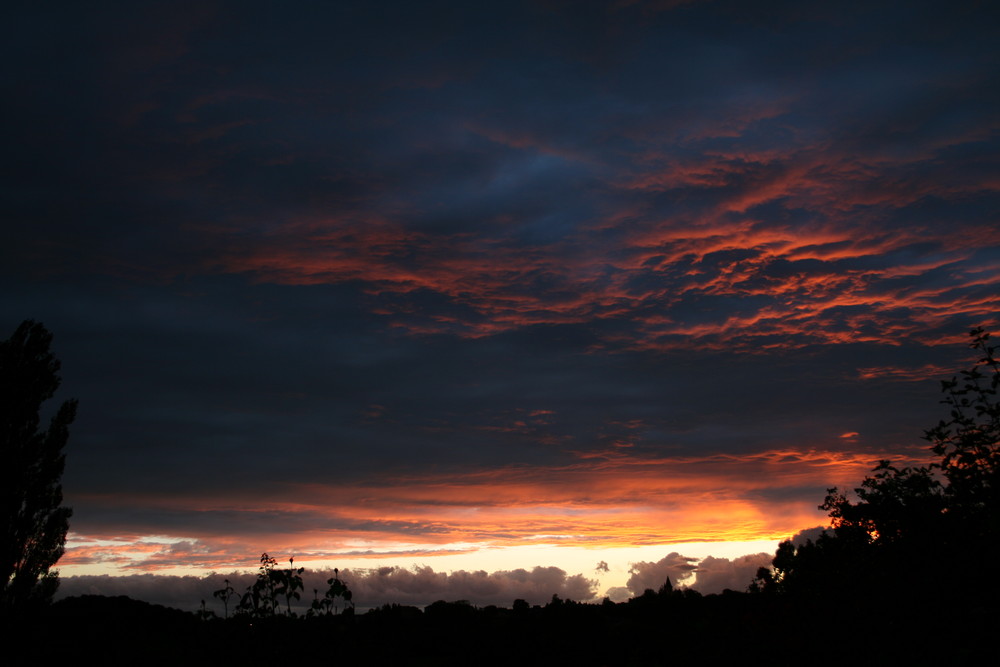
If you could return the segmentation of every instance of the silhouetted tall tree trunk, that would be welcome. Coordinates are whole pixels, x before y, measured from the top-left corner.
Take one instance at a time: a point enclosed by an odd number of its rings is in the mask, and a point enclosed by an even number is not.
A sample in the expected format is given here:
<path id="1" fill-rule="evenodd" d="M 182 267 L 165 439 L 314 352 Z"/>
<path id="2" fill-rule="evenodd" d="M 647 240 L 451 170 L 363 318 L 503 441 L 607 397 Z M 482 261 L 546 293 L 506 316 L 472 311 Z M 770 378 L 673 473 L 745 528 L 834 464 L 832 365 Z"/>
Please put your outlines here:
<path id="1" fill-rule="evenodd" d="M 63 554 L 71 509 L 62 506 L 61 478 L 64 468 L 65 457 L 62 451 L 68 439 L 68 428 L 75 416 L 77 404 L 75 400 L 63 402 L 47 429 L 39 432 L 40 411 L 42 404 L 53 396 L 60 383 L 58 374 L 60 363 L 49 350 L 52 336 L 40 323 L 25 321 L 17 329 L 11 338 L 0 343 L 0 531 L 0 580 L 3 586 L 0 602 L 4 611 L 22 607 L 30 602 L 50 600 L 58 585 L 58 573 L 50 570 Z"/>

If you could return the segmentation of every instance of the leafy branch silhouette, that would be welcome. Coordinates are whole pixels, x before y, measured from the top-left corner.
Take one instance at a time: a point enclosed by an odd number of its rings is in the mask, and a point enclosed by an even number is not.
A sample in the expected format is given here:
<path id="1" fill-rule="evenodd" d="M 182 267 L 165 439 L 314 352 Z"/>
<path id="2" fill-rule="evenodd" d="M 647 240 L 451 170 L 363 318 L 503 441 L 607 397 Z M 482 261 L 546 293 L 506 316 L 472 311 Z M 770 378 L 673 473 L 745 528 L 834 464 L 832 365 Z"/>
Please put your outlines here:
<path id="1" fill-rule="evenodd" d="M 237 593 L 229 579 L 225 579 L 223 587 L 213 592 L 213 596 L 223 603 L 225 618 L 229 618 L 229 604 L 235 600 L 234 617 L 257 619 L 279 616 L 298 617 L 292 608 L 293 601 L 299 601 L 304 587 L 302 576 L 306 568 L 294 566 L 294 557 L 289 558 L 289 569 L 278 569 L 277 560 L 265 552 L 260 556 L 257 577 L 241 596 Z M 339 613 L 354 614 L 353 595 L 344 581 L 339 578 L 339 569 L 334 569 L 334 577 L 327 580 L 328 588 L 323 598 L 319 598 L 319 591 L 314 588 L 314 599 L 306 613 L 306 617 L 329 616 Z"/>

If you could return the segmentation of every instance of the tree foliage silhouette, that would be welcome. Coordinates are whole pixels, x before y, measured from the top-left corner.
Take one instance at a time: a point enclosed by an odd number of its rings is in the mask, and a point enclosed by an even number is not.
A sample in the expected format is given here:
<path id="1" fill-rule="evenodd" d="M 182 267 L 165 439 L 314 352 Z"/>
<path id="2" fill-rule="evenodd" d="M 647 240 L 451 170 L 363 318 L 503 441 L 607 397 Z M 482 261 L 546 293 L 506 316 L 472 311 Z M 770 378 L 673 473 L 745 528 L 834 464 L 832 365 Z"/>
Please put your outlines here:
<path id="1" fill-rule="evenodd" d="M 0 343 L 0 454 L 3 460 L 0 475 L 0 528 L 3 532 L 0 556 L 0 580 L 3 586 L 0 602 L 4 611 L 21 608 L 30 603 L 50 601 L 58 585 L 58 573 L 51 569 L 63 554 L 71 510 L 63 505 L 61 481 L 65 460 L 63 452 L 77 408 L 76 400 L 66 401 L 60 406 L 46 430 L 39 431 L 41 405 L 53 396 L 60 383 L 60 364 L 50 351 L 52 336 L 41 324 L 25 320 L 9 339 Z"/>
<path id="2" fill-rule="evenodd" d="M 950 589 L 965 595 L 974 590 L 985 596 L 995 595 L 1000 587 L 993 562 L 1000 540 L 1000 367 L 996 346 L 990 345 L 990 334 L 981 328 L 972 329 L 970 346 L 979 353 L 974 367 L 941 384 L 950 416 L 924 432 L 937 459 L 924 466 L 900 468 L 883 459 L 855 491 L 856 499 L 833 487 L 820 507 L 830 513 L 832 531 L 797 547 L 786 541 L 780 545 L 770 570 L 761 568 L 751 590 L 801 594 L 839 595 L 878 590 L 895 597 L 925 594 L 913 584 L 945 563 L 962 563 L 962 567 L 949 574 Z"/>

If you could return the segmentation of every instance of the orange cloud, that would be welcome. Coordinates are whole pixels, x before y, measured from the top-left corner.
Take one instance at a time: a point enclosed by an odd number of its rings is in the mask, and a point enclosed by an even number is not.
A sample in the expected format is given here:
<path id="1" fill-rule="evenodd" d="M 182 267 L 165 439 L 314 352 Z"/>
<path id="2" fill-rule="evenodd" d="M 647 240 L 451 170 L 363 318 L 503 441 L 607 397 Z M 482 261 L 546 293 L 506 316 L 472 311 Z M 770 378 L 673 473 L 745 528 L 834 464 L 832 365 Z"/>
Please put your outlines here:
<path id="1" fill-rule="evenodd" d="M 876 463 L 868 454 L 812 449 L 781 449 L 743 455 L 718 454 L 704 457 L 640 458 L 614 446 L 605 453 L 580 455 L 574 463 L 557 467 L 511 466 L 456 475 L 382 477 L 362 484 L 296 485 L 275 497 L 177 498 L 132 498 L 130 504 L 204 516 L 215 513 L 243 517 L 238 525 L 252 524 L 257 516 L 266 530 L 220 535 L 215 522 L 165 543 L 163 539 L 116 538 L 101 542 L 77 540 L 68 547 L 65 563 L 76 566 L 94 562 L 151 569 L 188 564 L 221 567 L 267 544 L 287 552 L 335 557 L 350 554 L 442 553 L 471 548 L 537 543 L 595 547 L 635 546 L 690 541 L 777 539 L 823 521 L 817 508 L 822 491 L 832 485 L 851 486 Z M 885 458 L 909 462 L 899 454 Z"/>
<path id="2" fill-rule="evenodd" d="M 857 369 L 858 378 L 863 380 L 882 379 L 897 381 L 921 381 L 954 375 L 953 369 L 931 364 L 926 364 L 915 368 L 908 368 L 888 366 L 866 367 Z"/>
<path id="3" fill-rule="evenodd" d="M 1000 189 L 989 173 L 955 178 L 934 167 L 937 153 L 961 138 L 901 154 L 869 154 L 831 141 L 799 139 L 796 145 L 751 149 L 737 141 L 755 123 L 782 116 L 790 101 L 751 100 L 717 119 L 707 118 L 675 137 L 672 128 L 632 127 L 626 133 L 644 148 L 623 166 L 615 157 L 562 148 L 536 133 L 501 131 L 469 122 L 466 130 L 518 151 L 546 153 L 596 170 L 607 198 L 595 200 L 595 214 L 552 243 L 530 245 L 509 232 L 523 222 L 504 212 L 446 233 L 410 226 L 406 209 L 357 210 L 333 216 L 306 213 L 270 228 L 264 237 L 233 236 L 228 252 L 213 260 L 210 270 L 252 275 L 256 280 L 298 285 L 356 283 L 372 298 L 371 308 L 391 326 L 414 334 L 447 333 L 479 338 L 533 325 L 614 323 L 606 328 L 594 327 L 598 349 L 670 350 L 691 348 L 745 351 L 862 342 L 895 345 L 901 338 L 937 346 L 944 326 L 990 323 L 1000 309 L 1000 266 L 975 261 L 979 249 L 1000 244 L 1000 230 L 993 224 L 968 222 L 957 228 L 932 221 L 897 222 L 895 216 L 929 199 L 951 200 Z M 429 307 L 420 297 L 430 293 L 446 306 Z M 711 137 L 734 137 L 726 145 L 705 144 Z"/>

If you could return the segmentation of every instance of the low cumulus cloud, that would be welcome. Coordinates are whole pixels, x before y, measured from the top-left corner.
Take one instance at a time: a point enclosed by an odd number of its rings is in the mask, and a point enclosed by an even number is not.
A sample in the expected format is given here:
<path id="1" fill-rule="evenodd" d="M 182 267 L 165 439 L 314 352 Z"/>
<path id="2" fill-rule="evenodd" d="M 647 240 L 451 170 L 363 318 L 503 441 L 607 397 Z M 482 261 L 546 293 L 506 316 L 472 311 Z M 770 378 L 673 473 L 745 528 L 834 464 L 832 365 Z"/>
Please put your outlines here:
<path id="1" fill-rule="evenodd" d="M 680 582 L 691 583 L 687 581 L 697 569 L 698 559 L 682 555 L 676 552 L 672 552 L 657 562 L 641 562 L 633 563 L 630 569 L 630 576 L 626 584 L 627 589 L 634 595 L 640 595 L 647 589 L 659 590 L 669 577 L 672 585 L 676 586 Z"/>
<path id="2" fill-rule="evenodd" d="M 580 574 L 570 575 L 558 567 L 538 567 L 495 572 L 469 571 L 437 572 L 427 565 L 410 568 L 388 567 L 339 571 L 338 575 L 351 589 L 360 610 L 392 603 L 422 607 L 438 600 L 466 600 L 481 606 L 493 604 L 508 607 L 517 599 L 524 599 L 531 604 L 543 604 L 556 595 L 563 599 L 590 601 L 596 596 L 596 583 Z M 157 604 L 189 610 L 196 610 L 203 600 L 220 615 L 224 614 L 222 604 L 211 595 L 225 586 L 226 578 L 238 593 L 242 593 L 253 581 L 255 574 L 212 574 L 205 577 L 142 574 L 126 576 L 90 575 L 63 577 L 58 597 L 90 594 L 112 596 L 123 595 Z M 320 598 L 328 587 L 326 581 L 335 575 L 332 570 L 307 570 L 303 574 L 304 592 L 299 607 L 307 607 L 316 590 Z"/>
<path id="3" fill-rule="evenodd" d="M 696 577 L 691 587 L 704 594 L 713 594 L 720 593 L 726 589 L 737 591 L 745 591 L 760 567 L 769 567 L 773 558 L 773 554 L 763 553 L 745 555 L 734 559 L 720 558 L 709 556 L 700 561 L 695 571 Z"/>
<path id="4" fill-rule="evenodd" d="M 811 528 L 802 530 L 792 536 L 789 540 L 797 547 L 802 545 L 809 541 L 815 542 L 828 528 L 821 526 Z"/>
<path id="5" fill-rule="evenodd" d="M 354 591 L 356 599 L 365 601 L 370 600 L 379 604 L 394 602 L 422 606 L 439 599 L 450 600 L 464 599 L 480 605 L 492 604 L 508 606 L 516 599 L 524 599 L 533 605 L 546 602 L 555 594 L 564 599 L 586 601 L 595 597 L 595 582 L 580 574 L 570 575 L 560 568 L 537 566 L 530 570 L 520 569 L 493 572 L 460 570 L 449 573 L 434 571 L 430 566 L 419 566 L 411 568 L 388 567 L 371 570 L 345 571 L 343 576 Z"/>
<path id="6" fill-rule="evenodd" d="M 518 598 L 533 604 L 544 604 L 554 596 L 584 602 L 593 601 L 597 596 L 597 581 L 550 566 L 492 572 L 460 570 L 440 573 L 429 566 L 387 567 L 338 570 L 337 575 L 347 583 L 360 610 L 392 603 L 424 607 L 438 600 L 466 600 L 478 606 L 493 605 L 508 607 Z M 213 597 L 213 592 L 224 587 L 226 579 L 237 593 L 242 593 L 253 583 L 256 573 L 213 573 L 203 577 L 145 574 L 124 576 L 88 575 L 62 577 L 58 597 L 85 595 L 125 596 L 157 604 L 193 611 L 205 600 L 208 607 L 220 615 L 224 613 L 222 603 Z M 710 556 L 700 559 L 673 552 L 658 561 L 632 563 L 626 585 L 608 588 L 603 594 L 614 602 L 621 602 L 641 594 L 647 589 L 659 590 L 669 577 L 674 588 L 689 587 L 707 595 L 720 593 L 726 589 L 745 591 L 759 568 L 770 566 L 773 554 L 761 552 L 731 559 Z M 334 570 L 306 570 L 303 574 L 303 594 L 298 606 L 301 610 L 307 607 L 315 593 L 322 597 Z M 814 539 L 823 529 L 817 528 L 799 532 L 793 539 L 798 544 L 807 537 Z"/>
<path id="7" fill-rule="evenodd" d="M 621 601 L 631 596 L 639 596 L 647 589 L 659 590 L 669 577 L 674 588 L 682 587 L 691 588 L 705 594 L 717 594 L 726 589 L 745 591 L 760 567 L 769 567 L 774 554 L 765 553 L 749 554 L 732 559 L 710 556 L 700 559 L 673 552 L 658 561 L 633 563 L 626 586 L 610 588 L 604 594 L 613 601 Z"/>
<path id="8" fill-rule="evenodd" d="M 631 592 L 627 587 L 621 586 L 617 587 L 611 587 L 605 592 L 605 596 L 612 602 L 618 603 L 626 601 L 632 597 Z"/>

